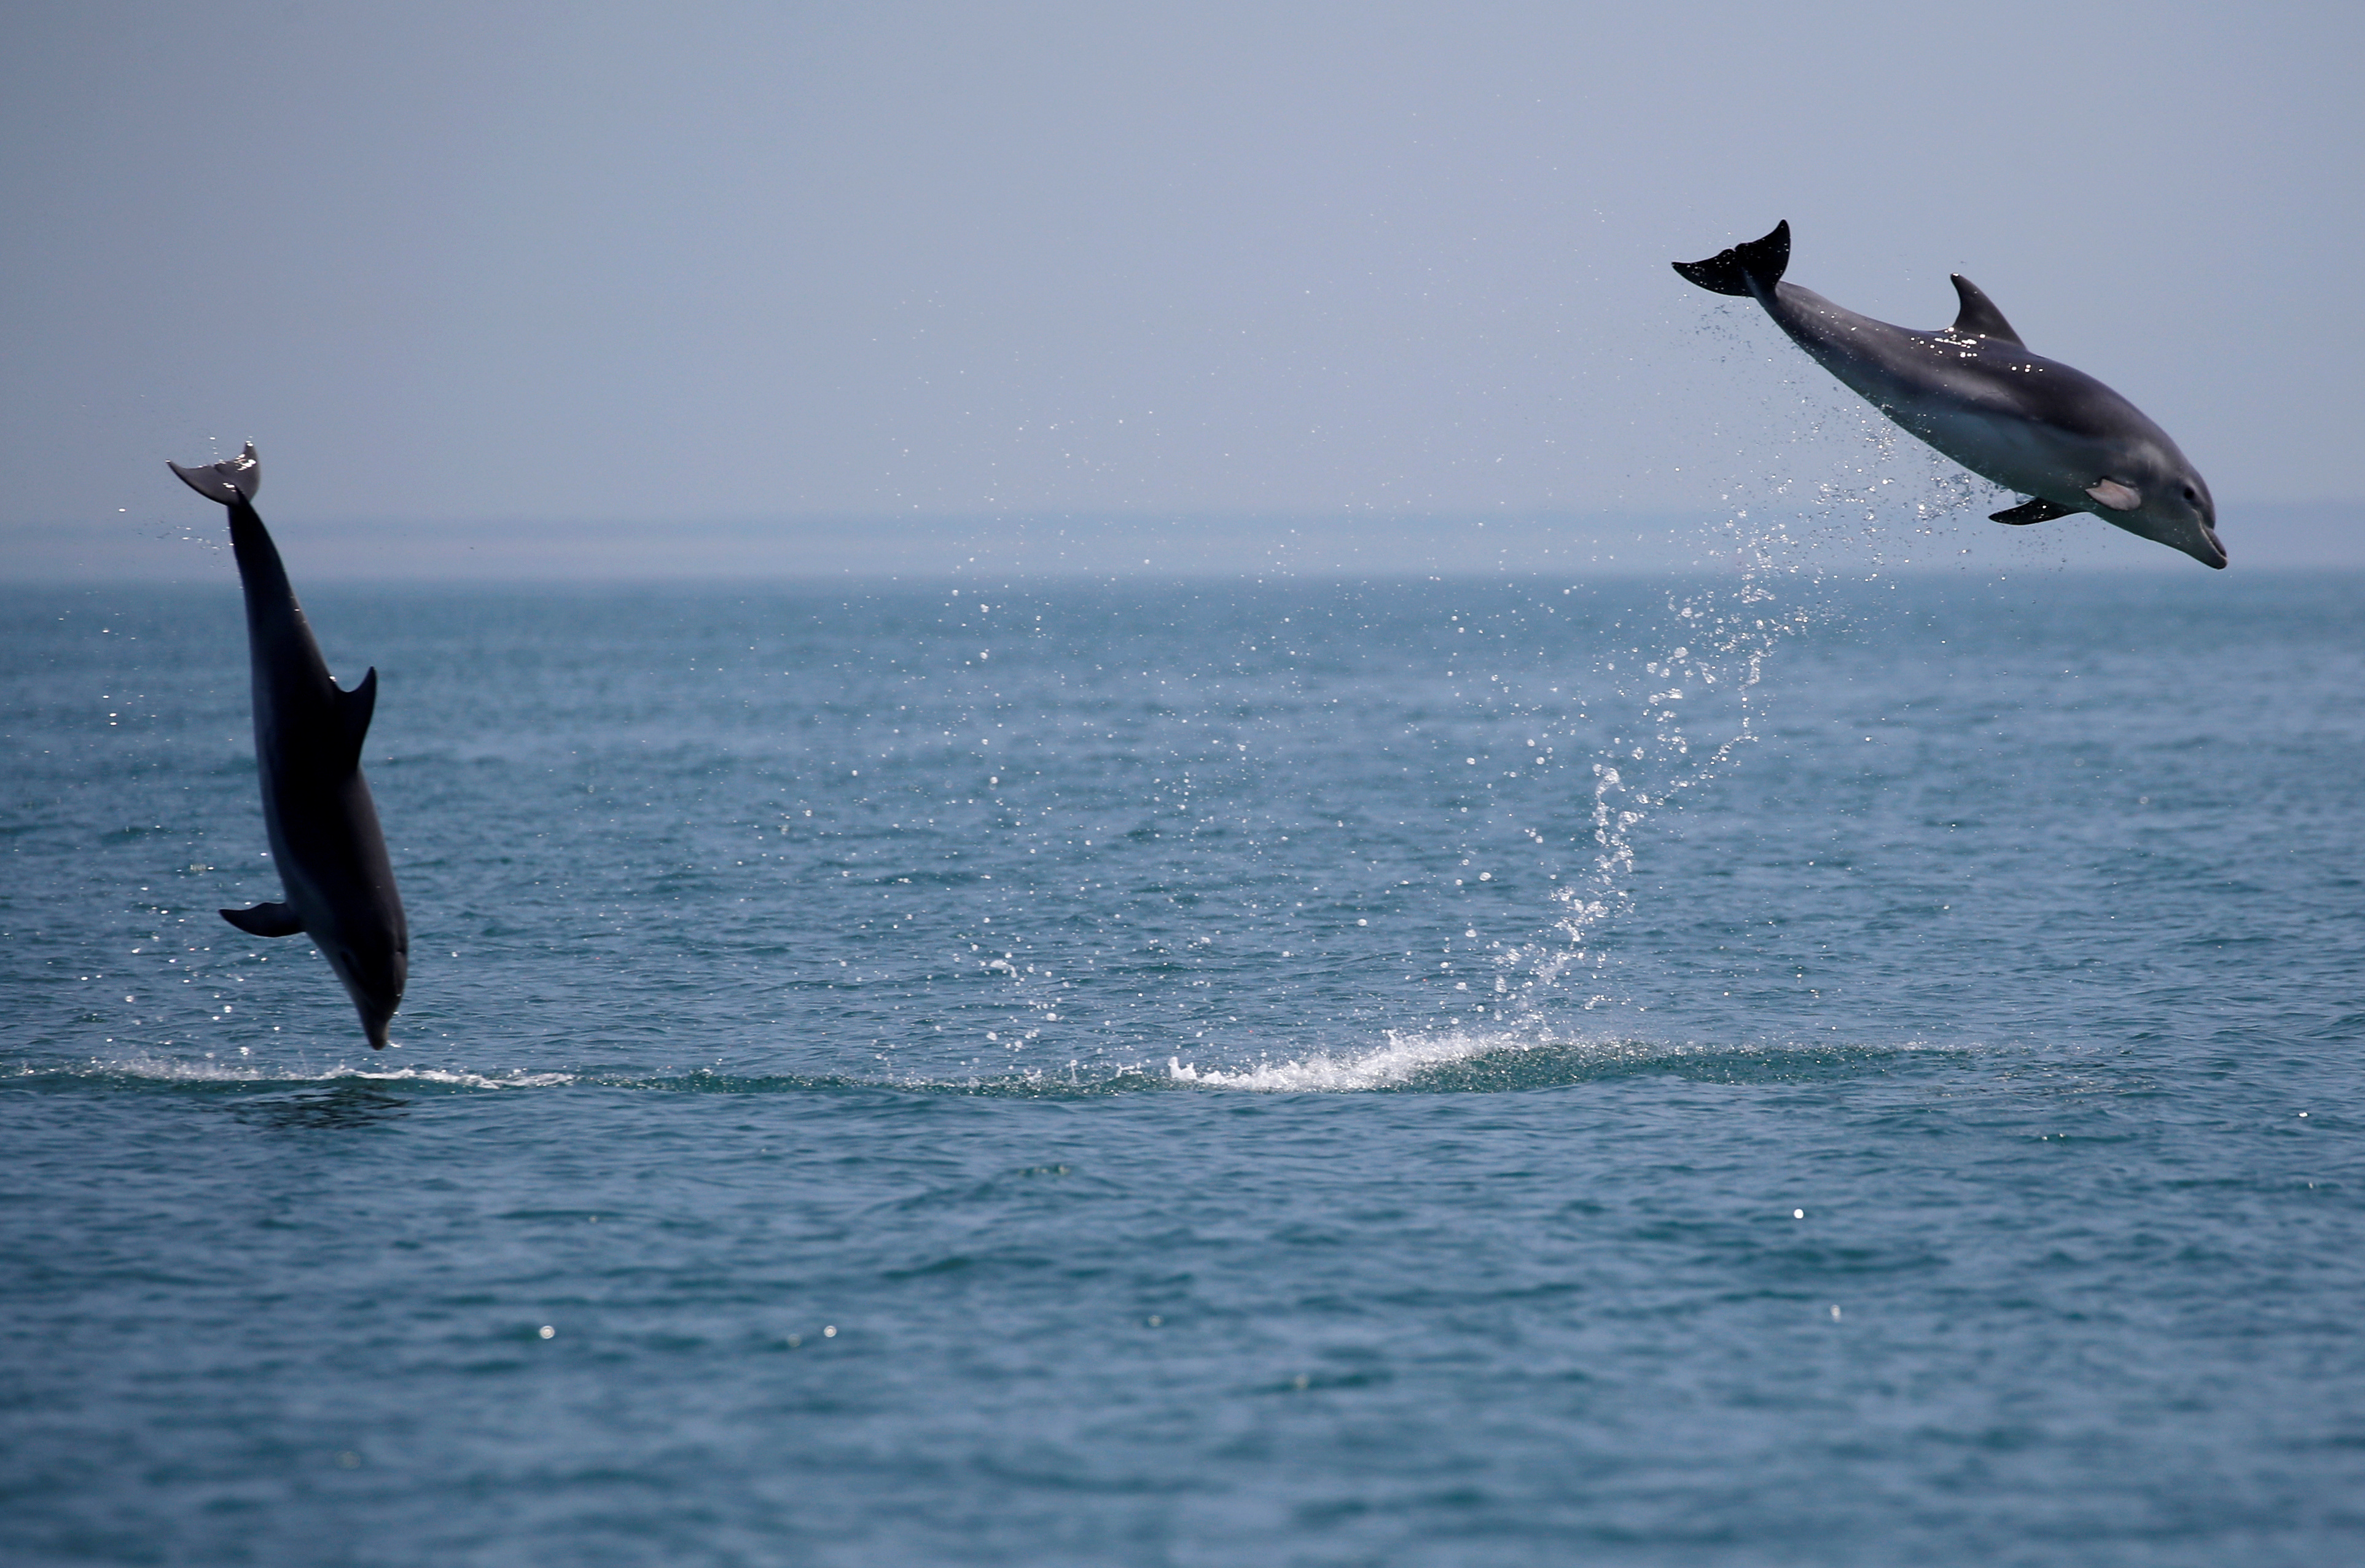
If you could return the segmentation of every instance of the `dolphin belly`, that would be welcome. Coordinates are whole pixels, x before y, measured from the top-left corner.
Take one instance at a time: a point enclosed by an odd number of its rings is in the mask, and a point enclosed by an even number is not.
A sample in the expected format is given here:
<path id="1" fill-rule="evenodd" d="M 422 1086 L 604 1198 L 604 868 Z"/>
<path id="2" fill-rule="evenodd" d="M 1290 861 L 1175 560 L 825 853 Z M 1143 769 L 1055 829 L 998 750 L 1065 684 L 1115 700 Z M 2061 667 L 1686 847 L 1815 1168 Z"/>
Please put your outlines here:
<path id="1" fill-rule="evenodd" d="M 1973 473 L 2007 489 L 2084 510 L 2090 507 L 2077 476 L 2096 471 L 2102 457 L 2090 443 L 2026 419 L 1961 405 L 1931 404 L 1886 409 L 1897 421 L 1934 449 Z"/>
<path id="2" fill-rule="evenodd" d="M 1917 364 L 1913 344 L 1867 342 L 1857 337 L 1794 330 L 1789 334 L 1829 373 L 1902 429 L 1975 474 L 2011 489 L 2049 497 L 2063 487 L 2077 468 L 2068 448 L 2079 444 L 1972 384 L 1960 367 Z M 1791 321 L 1777 314 L 1777 321 L 1790 329 Z"/>

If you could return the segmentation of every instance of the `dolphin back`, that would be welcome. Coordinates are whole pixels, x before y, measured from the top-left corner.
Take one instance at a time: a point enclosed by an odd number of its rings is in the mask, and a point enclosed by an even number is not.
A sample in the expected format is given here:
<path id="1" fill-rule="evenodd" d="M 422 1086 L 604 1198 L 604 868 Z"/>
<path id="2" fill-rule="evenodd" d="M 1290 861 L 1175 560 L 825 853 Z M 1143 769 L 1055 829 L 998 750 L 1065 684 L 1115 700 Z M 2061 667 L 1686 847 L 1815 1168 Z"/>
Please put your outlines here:
<path id="1" fill-rule="evenodd" d="M 238 457 L 200 466 L 186 467 L 167 462 L 168 468 L 198 494 L 225 506 L 233 506 L 242 499 L 251 503 L 260 489 L 260 465 L 254 447 L 250 441 Z"/>
<path id="2" fill-rule="evenodd" d="M 1742 297 L 1769 296 L 1787 270 L 1790 251 L 1790 235 L 1787 218 L 1763 238 L 1732 247 L 1705 261 L 1671 263 L 1676 272 L 1699 287 L 1721 294 Z"/>

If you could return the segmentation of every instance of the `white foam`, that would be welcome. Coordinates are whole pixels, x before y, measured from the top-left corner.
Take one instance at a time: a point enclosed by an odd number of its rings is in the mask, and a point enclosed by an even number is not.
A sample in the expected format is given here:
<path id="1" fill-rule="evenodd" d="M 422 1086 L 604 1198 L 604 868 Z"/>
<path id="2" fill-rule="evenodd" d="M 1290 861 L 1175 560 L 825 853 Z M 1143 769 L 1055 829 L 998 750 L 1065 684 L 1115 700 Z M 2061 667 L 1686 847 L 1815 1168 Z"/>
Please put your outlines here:
<path id="1" fill-rule="evenodd" d="M 352 1081 L 376 1082 L 415 1082 L 482 1089 L 537 1088 L 573 1084 L 578 1078 L 571 1073 L 515 1071 L 489 1076 L 457 1070 L 406 1068 L 375 1071 L 342 1064 L 312 1072 L 292 1071 L 284 1067 L 251 1059 L 169 1058 L 144 1055 L 109 1060 L 91 1058 L 87 1071 L 171 1082 L 300 1085 Z"/>
<path id="2" fill-rule="evenodd" d="M 460 1070 L 430 1069 L 406 1069 L 385 1072 L 373 1072 L 353 1068 L 341 1068 L 324 1075 L 328 1079 L 351 1078 L 375 1081 L 411 1081 L 465 1087 L 499 1089 L 555 1087 L 574 1084 L 579 1081 L 577 1074 L 562 1072 L 527 1072 L 515 1070 L 496 1077 Z"/>
<path id="3" fill-rule="evenodd" d="M 1442 1087 L 1486 1083 L 1500 1087 L 1570 1081 L 1604 1070 L 1663 1064 L 1754 1063 L 1770 1067 L 1828 1057 L 1832 1052 L 1872 1050 L 1883 1055 L 1976 1052 L 1981 1047 L 1943 1045 L 1919 1040 L 1868 1046 L 1852 1042 L 1721 1043 L 1657 1040 L 1606 1032 L 1583 1036 L 1561 1034 L 1544 1027 L 1474 1029 L 1464 1026 L 1436 1032 L 1385 1032 L 1384 1043 L 1362 1052 L 1322 1052 L 1290 1060 L 1264 1060 L 1240 1068 L 1203 1067 L 1169 1058 L 1167 1081 L 1179 1085 L 1272 1093 L 1368 1092 L 1401 1088 L 1439 1074 Z M 1457 1068 L 1483 1069 L 1477 1075 L 1456 1074 Z"/>
<path id="4" fill-rule="evenodd" d="M 1579 1042 L 1537 1034 L 1523 1035 L 1508 1029 L 1479 1031 L 1463 1028 L 1440 1033 L 1385 1032 L 1384 1044 L 1359 1053 L 1318 1053 L 1292 1061 L 1263 1061 L 1244 1069 L 1201 1068 L 1170 1058 L 1167 1075 L 1174 1082 L 1262 1092 L 1354 1092 L 1402 1086 L 1428 1071 L 1480 1059 L 1542 1050 L 1566 1051 Z"/>

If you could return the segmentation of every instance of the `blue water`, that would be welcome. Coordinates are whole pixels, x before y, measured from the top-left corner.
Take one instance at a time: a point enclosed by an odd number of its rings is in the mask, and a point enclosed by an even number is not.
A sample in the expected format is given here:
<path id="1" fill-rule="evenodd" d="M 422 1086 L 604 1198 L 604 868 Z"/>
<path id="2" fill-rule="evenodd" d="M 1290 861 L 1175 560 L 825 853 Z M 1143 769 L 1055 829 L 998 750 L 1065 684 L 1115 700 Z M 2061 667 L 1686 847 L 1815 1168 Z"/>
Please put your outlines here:
<path id="1" fill-rule="evenodd" d="M 2365 1560 L 2365 578 L 2206 573 L 1420 582 L 604 590 L 311 588 L 304 597 L 335 668 L 381 672 L 367 763 L 411 916 L 414 968 L 393 1051 L 373 1056 L 329 970 L 301 942 L 245 938 L 212 911 L 277 896 L 256 806 L 241 617 L 219 589 L 8 590 L 0 609 L 0 1557 L 16 1563 L 2317 1563 Z"/>

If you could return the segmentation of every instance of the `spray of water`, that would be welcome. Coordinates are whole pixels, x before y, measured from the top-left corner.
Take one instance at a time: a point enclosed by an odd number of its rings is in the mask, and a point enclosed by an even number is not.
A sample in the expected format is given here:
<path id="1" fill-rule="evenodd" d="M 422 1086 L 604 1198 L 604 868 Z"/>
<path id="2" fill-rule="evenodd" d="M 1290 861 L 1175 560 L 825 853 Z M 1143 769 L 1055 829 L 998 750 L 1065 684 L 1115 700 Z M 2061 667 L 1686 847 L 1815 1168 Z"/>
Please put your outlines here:
<path id="1" fill-rule="evenodd" d="M 1677 642 L 1643 664 L 1640 711 L 1612 738 L 1607 753 L 1592 764 L 1588 869 L 1553 892 L 1554 910 L 1545 934 L 1498 957 L 1498 990 L 1531 1012 L 1539 1002 L 1583 985 L 1588 1008 L 1617 1000 L 1602 987 L 1614 955 L 1605 937 L 1633 907 L 1638 834 L 1655 811 L 1668 807 L 1728 770 L 1738 750 L 1756 737 L 1758 692 L 1767 660 L 1779 641 L 1811 619 L 1810 609 L 1782 606 L 1765 579 L 1771 545 L 1764 536 L 1743 533 L 1748 521 L 1742 511 L 1731 522 L 1744 548 L 1756 557 L 1736 587 L 1670 596 L 1668 623 Z M 1705 711 L 1720 714 L 1721 733 L 1702 738 L 1686 714 Z"/>
<path id="2" fill-rule="evenodd" d="M 1711 554 L 1732 564 L 1737 585 L 1669 596 L 1661 647 L 1644 663 L 1639 708 L 1594 763 L 1588 870 L 1555 890 L 1550 924 L 1536 939 L 1500 954 L 1496 990 L 1529 1027 L 1543 1026 L 1540 1004 L 1581 994 L 1586 1010 L 1626 1000 L 1609 988 L 1616 928 L 1633 913 L 1638 839 L 1654 814 L 1721 777 L 1758 734 L 1766 663 L 1783 640 L 1835 612 L 1828 584 L 1877 579 L 1887 571 L 1950 555 L 1950 524 L 2001 493 L 1909 437 L 1868 407 L 1833 398 L 1826 387 L 1792 388 L 1799 413 L 1787 454 L 1772 473 L 1726 491 Z M 1824 476 L 1802 482 L 1801 470 Z"/>

